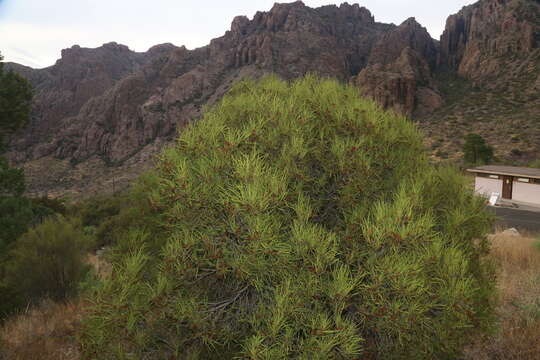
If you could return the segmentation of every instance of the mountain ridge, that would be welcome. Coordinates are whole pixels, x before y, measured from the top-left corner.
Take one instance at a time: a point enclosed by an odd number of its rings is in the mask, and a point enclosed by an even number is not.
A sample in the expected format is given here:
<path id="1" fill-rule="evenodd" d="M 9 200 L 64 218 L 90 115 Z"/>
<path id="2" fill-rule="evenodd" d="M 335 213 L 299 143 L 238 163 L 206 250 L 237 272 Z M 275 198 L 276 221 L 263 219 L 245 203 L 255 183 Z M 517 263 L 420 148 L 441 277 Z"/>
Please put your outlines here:
<path id="1" fill-rule="evenodd" d="M 286 79 L 292 79 L 310 72 L 333 77 L 357 86 L 362 94 L 373 98 L 383 106 L 421 121 L 428 134 L 438 130 L 427 120 L 450 106 L 441 88 L 438 74 L 444 70 L 470 80 L 477 86 L 487 86 L 484 80 L 508 64 L 504 61 L 496 61 L 491 50 L 526 53 L 534 55 L 538 48 L 538 22 L 533 18 L 512 20 L 521 3 L 538 9 L 537 1 L 529 0 L 482 0 L 449 17 L 441 42 L 432 39 L 427 30 L 411 18 L 398 25 L 377 23 L 369 10 L 356 4 L 330 5 L 312 9 L 301 2 L 275 4 L 269 12 L 257 12 L 251 20 L 244 16 L 234 17 L 230 30 L 203 47 L 192 50 L 168 44 L 158 45 L 143 53 L 134 53 L 122 44 L 110 43 L 96 49 L 86 49 L 75 46 L 62 52 L 62 58 L 49 68 L 34 70 L 14 65 L 7 66 L 29 78 L 36 90 L 32 120 L 27 128 L 12 139 L 8 155 L 11 160 L 28 168 L 31 191 L 61 193 L 69 188 L 79 192 L 90 187 L 110 186 L 93 184 L 92 177 L 103 177 L 109 185 L 111 176 L 132 178 L 151 163 L 152 156 L 173 140 L 178 129 L 200 116 L 203 107 L 214 104 L 232 84 L 243 78 L 275 73 Z M 509 29 L 530 29 L 515 36 L 502 33 L 496 47 L 484 38 L 502 23 Z M 43 172 L 60 164 L 62 171 L 45 179 Z M 518 38 L 520 49 L 509 48 L 504 44 L 516 43 Z M 54 181 L 54 176 L 67 179 L 65 183 Z M 492 69 L 477 77 L 478 69 Z M 488 22 L 479 21 L 492 13 Z M 516 61 L 516 69 L 525 62 Z"/>

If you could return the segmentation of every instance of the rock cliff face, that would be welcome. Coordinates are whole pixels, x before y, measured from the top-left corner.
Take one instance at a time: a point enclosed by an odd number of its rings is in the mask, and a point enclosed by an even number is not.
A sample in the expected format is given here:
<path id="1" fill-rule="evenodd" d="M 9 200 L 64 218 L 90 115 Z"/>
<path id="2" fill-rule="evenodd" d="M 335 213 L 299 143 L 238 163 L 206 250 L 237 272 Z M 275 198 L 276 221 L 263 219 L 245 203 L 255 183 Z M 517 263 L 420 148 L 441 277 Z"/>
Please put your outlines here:
<path id="1" fill-rule="evenodd" d="M 446 105 L 423 119 L 422 124 L 427 134 L 438 139 L 434 144 L 437 153 L 456 159 L 460 156 L 461 140 L 466 133 L 478 132 L 495 148 L 497 157 L 516 164 L 526 165 L 540 156 L 540 129 L 538 121 L 540 117 L 540 0 L 482 0 L 462 9 L 459 13 L 448 18 L 446 29 L 441 38 L 438 66 L 439 86 L 443 95 L 448 100 Z"/>
<path id="2" fill-rule="evenodd" d="M 514 77 L 532 72 L 531 68 L 540 61 L 540 2 L 532 0 L 483 0 L 462 9 L 459 13 L 448 18 L 445 31 L 441 38 L 441 51 L 439 59 L 439 65 L 457 71 L 459 75 L 469 78 L 482 85 L 490 87 L 496 87 L 508 81 L 508 77 Z"/>
<path id="3" fill-rule="evenodd" d="M 366 95 L 372 97 L 386 108 L 392 108 L 397 112 L 409 115 L 415 114 L 425 114 L 441 106 L 442 100 L 436 89 L 432 76 L 432 72 L 435 68 L 438 51 L 438 44 L 434 42 L 427 31 L 411 17 L 398 27 L 386 32 L 376 43 L 370 55 L 367 66 L 352 81 Z"/>
<path id="4" fill-rule="evenodd" d="M 154 151 L 157 143 L 166 143 L 175 137 L 176 130 L 199 116 L 202 105 L 214 104 L 234 82 L 246 77 L 258 77 L 271 72 L 288 79 L 313 72 L 347 81 L 361 72 L 364 76 L 353 80 L 360 85 L 365 84 L 366 93 L 381 101 L 383 105 L 411 114 L 417 105 L 416 95 L 421 86 L 430 86 L 431 65 L 436 59 L 436 44 L 422 27 L 411 20 L 399 27 L 378 23 L 367 9 L 356 5 L 327 6 L 312 9 L 299 2 L 288 4 L 277 4 L 268 12 L 258 12 L 251 20 L 246 17 L 236 17 L 225 35 L 212 41 L 208 46 L 191 51 L 170 45 L 160 45 L 144 53 L 134 53 L 124 46 L 113 43 L 94 49 L 85 49 L 75 46 L 62 52 L 62 58 L 51 68 L 36 70 L 13 65 L 13 69 L 28 77 L 36 89 L 33 117 L 30 126 L 12 141 L 10 156 L 15 161 L 24 163 L 46 158 L 70 161 L 71 166 L 98 159 L 104 164 L 118 166 L 138 155 L 147 158 L 145 152 Z M 379 81 L 385 83 L 382 88 L 377 85 Z"/>
<path id="5" fill-rule="evenodd" d="M 12 139 L 9 157 L 27 168 L 31 190 L 61 192 L 67 188 L 83 190 L 95 183 L 93 179 L 126 172 L 127 167 L 137 173 L 162 146 L 170 142 L 182 126 L 200 117 L 202 106 L 214 104 L 234 82 L 246 77 L 259 77 L 272 72 L 288 80 L 312 72 L 355 84 L 364 95 L 371 96 L 383 106 L 413 117 L 425 116 L 444 104 L 433 75 L 443 68 L 476 79 L 484 79 L 502 66 L 492 58 L 512 53 L 518 57 L 533 56 L 539 40 L 537 23 L 530 19 L 510 14 L 532 13 L 528 7 L 538 8 L 538 2 L 530 0 L 482 0 L 477 4 L 463 9 L 460 13 L 449 18 L 446 30 L 440 44 L 431 38 L 427 31 L 412 18 L 398 26 L 378 23 L 367 9 L 356 5 L 326 6 L 314 9 L 301 3 L 277 4 L 268 12 L 258 12 L 251 20 L 243 16 L 234 18 L 230 30 L 204 47 L 193 50 L 168 44 L 158 45 L 143 53 L 137 53 L 113 42 L 96 49 L 87 49 L 76 46 L 62 51 L 62 57 L 51 67 L 37 71 L 14 63 L 7 66 L 25 76 L 33 83 L 36 92 L 32 120 L 28 127 Z M 500 36 L 491 36 L 496 30 Z"/>
<path id="6" fill-rule="evenodd" d="M 58 134 L 69 120 L 78 115 L 84 105 L 91 99 L 101 96 L 117 82 L 137 69 L 156 54 L 152 51 L 146 54 L 134 53 L 125 46 L 114 43 L 108 43 L 97 49 L 88 49 L 77 46 L 62 51 L 62 56 L 54 66 L 41 70 L 35 70 L 15 64 L 8 64 L 7 68 L 17 71 L 28 78 L 34 87 L 33 113 L 31 122 L 15 143 L 16 149 L 25 149 L 25 154 L 20 160 L 48 155 L 53 151 L 47 140 Z"/>

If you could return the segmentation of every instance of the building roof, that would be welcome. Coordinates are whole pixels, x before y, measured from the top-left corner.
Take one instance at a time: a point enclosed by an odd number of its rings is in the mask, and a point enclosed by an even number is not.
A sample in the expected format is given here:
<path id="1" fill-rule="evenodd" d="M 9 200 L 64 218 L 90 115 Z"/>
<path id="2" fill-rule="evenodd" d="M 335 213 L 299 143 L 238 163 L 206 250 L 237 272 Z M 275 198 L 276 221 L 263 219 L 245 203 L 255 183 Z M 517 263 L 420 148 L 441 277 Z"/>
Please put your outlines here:
<path id="1" fill-rule="evenodd" d="M 501 175 L 518 176 L 524 177 L 535 178 L 540 179 L 540 169 L 536 168 L 517 167 L 509 166 L 502 166 L 488 165 L 486 166 L 482 166 L 470 169 L 467 169 L 467 171 L 477 173 L 481 173 Z"/>

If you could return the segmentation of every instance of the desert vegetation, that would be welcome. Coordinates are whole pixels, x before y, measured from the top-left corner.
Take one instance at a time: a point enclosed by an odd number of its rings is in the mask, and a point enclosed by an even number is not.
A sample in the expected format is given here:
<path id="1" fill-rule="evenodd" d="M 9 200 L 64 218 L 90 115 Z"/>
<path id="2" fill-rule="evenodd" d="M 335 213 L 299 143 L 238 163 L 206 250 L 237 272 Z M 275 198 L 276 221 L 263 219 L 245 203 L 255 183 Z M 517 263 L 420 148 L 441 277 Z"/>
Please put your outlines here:
<path id="1" fill-rule="evenodd" d="M 537 304 L 540 250 L 534 237 L 485 236 L 492 230 L 493 219 L 484 209 L 483 199 L 475 197 L 466 180 L 456 169 L 430 165 L 419 131 L 408 119 L 383 110 L 373 102 L 359 97 L 354 89 L 330 80 L 310 76 L 290 83 L 272 77 L 240 83 L 200 121 L 183 131 L 175 146 L 163 152 L 155 169 L 141 177 L 131 190 L 112 196 L 100 196 L 71 205 L 45 198 L 31 200 L 32 204 L 51 209 L 6 248 L 2 267 L 3 324 L 0 330 L 0 359 L 118 359 L 127 358 L 230 359 L 237 358 L 266 359 L 291 358 L 336 359 L 374 358 L 399 359 L 465 358 L 470 359 L 534 359 L 540 352 L 531 341 L 540 329 Z"/>
<path id="2" fill-rule="evenodd" d="M 80 330 L 81 319 L 84 314 L 82 301 L 55 302 L 46 300 L 4 321 L 0 329 L 0 359 L 5 360 L 80 360 L 81 356 L 77 341 L 77 337 Z"/>
<path id="3" fill-rule="evenodd" d="M 8 315 L 21 309 L 27 305 L 47 297 L 60 298 L 67 296 L 66 292 L 75 287 L 78 279 L 73 270 L 82 268 L 81 258 L 84 254 L 86 239 L 78 234 L 76 228 L 64 219 L 49 220 L 48 218 L 56 214 L 66 214 L 66 207 L 62 200 L 44 197 L 33 199 L 25 196 L 25 177 L 22 169 L 12 167 L 4 156 L 0 157 L 0 322 Z M 6 136 L 11 134 L 28 122 L 32 95 L 31 87 L 25 79 L 12 72 L 5 72 L 0 60 L 0 152 Z"/>
<path id="4" fill-rule="evenodd" d="M 491 267 L 484 260 L 487 249 L 485 236 L 493 221 L 483 210 L 483 202 L 465 186 L 465 180 L 452 169 L 430 167 L 418 131 L 406 118 L 385 112 L 372 102 L 359 98 L 356 91 L 337 82 L 310 77 L 289 84 L 272 76 L 258 82 L 247 81 L 236 85 L 226 97 L 200 121 L 182 132 L 176 146 L 164 152 L 155 170 L 145 177 L 138 190 L 146 195 L 145 227 L 131 226 L 112 249 L 113 273 L 99 288 L 83 322 L 81 345 L 85 357 L 105 359 L 126 357 L 216 359 L 240 357 L 256 359 L 297 358 L 425 358 L 458 356 L 472 334 L 491 330 L 494 284 Z"/>
<path id="5" fill-rule="evenodd" d="M 234 18 L 229 31 L 202 48 L 190 50 L 167 43 L 139 52 L 113 42 L 94 49 L 76 46 L 63 50 L 56 64 L 39 69 L 0 61 L 0 360 L 159 359 L 460 359 L 540 359 L 540 235 L 493 229 L 497 220 L 473 192 L 474 175 L 462 176 L 463 168 L 492 163 L 540 168 L 540 76 L 540 2 L 531 0 L 480 0 L 448 18 L 439 42 L 412 17 L 399 25 L 379 23 L 369 11 L 357 4 L 311 8 L 300 2 L 274 5 L 270 11 Z M 41 59 L 39 52 L 23 58 Z"/>
<path id="6" fill-rule="evenodd" d="M 490 256 L 497 263 L 497 284 L 499 303 L 497 308 L 498 330 L 491 336 L 478 339 L 475 344 L 466 350 L 466 359 L 477 360 L 500 359 L 516 359 L 531 360 L 540 358 L 540 310 L 540 237 L 528 235 L 521 236 L 506 232 L 498 232 L 497 234 L 490 236 L 492 247 Z"/>
<path id="7" fill-rule="evenodd" d="M 58 217 L 50 217 L 23 235 L 9 252 L 4 267 L 4 278 L 6 285 L 13 290 L 24 304 L 32 303 L 33 299 L 49 298 L 57 300 L 65 299 L 75 292 L 79 283 L 84 277 L 88 270 L 84 260 L 91 245 L 91 238 L 80 231 L 80 227 L 59 215 Z"/>
<path id="8" fill-rule="evenodd" d="M 535 121 L 539 117 L 538 104 L 540 93 L 528 91 L 524 88 L 528 80 L 540 72 L 540 52 L 536 51 L 536 59 L 534 67 L 530 69 L 526 67 L 527 72 L 507 81 L 499 81 L 501 88 L 492 88 L 498 83 L 495 79 L 486 86 L 479 86 L 472 81 L 443 71 L 436 72 L 435 76 L 446 101 L 444 106 L 419 120 L 419 126 L 433 146 L 433 153 L 437 159 L 448 159 L 455 163 L 466 162 L 464 151 L 467 136 L 472 133 L 480 134 L 493 149 L 493 161 L 513 165 L 526 166 L 537 158 L 537 149 L 539 134 L 539 129 Z"/>
<path id="9" fill-rule="evenodd" d="M 491 250 L 488 258 L 496 264 L 497 274 L 497 330 L 490 335 L 477 338 L 465 349 L 464 360 L 509 360 L 513 359 L 534 360 L 540 358 L 540 350 L 537 340 L 540 336 L 540 319 L 538 315 L 540 291 L 538 279 L 540 275 L 540 237 L 532 235 L 515 236 L 499 231 L 489 237 Z M 89 304 L 79 300 L 71 300 L 67 302 L 57 303 L 45 300 L 39 305 L 10 318 L 0 328 L 0 359 L 31 360 L 77 360 L 82 359 L 78 340 L 81 330 L 81 321 Z"/>
<path id="10" fill-rule="evenodd" d="M 469 133 L 465 138 L 465 143 L 463 147 L 464 156 L 464 160 L 467 165 L 481 165 L 488 164 L 492 161 L 493 157 L 493 148 L 487 144 L 485 140 L 481 135 L 474 133 Z"/>

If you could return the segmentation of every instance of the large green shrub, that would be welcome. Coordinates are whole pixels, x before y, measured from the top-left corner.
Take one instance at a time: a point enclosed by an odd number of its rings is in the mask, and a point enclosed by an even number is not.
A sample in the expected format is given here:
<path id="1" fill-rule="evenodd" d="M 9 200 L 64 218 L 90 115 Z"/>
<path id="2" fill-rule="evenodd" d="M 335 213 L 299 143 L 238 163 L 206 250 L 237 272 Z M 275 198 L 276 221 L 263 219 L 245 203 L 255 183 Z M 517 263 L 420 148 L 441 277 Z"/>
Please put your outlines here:
<path id="1" fill-rule="evenodd" d="M 55 217 L 47 218 L 43 223 L 30 230 L 18 239 L 14 247 L 8 254 L 8 259 L 5 266 L 4 282 L 18 297 L 23 303 L 35 302 L 45 297 L 60 300 L 72 295 L 77 288 L 79 282 L 88 270 L 85 260 L 87 250 L 91 245 L 92 239 L 84 235 L 77 224 L 59 215 Z"/>
<path id="2" fill-rule="evenodd" d="M 136 228 L 120 243 L 124 253 L 115 264 L 113 276 L 104 284 L 85 323 L 82 345 L 86 356 L 93 359 L 235 359 L 350 359 L 363 358 L 400 359 L 454 359 L 471 335 L 491 329 L 493 282 L 491 268 L 482 261 L 487 248 L 484 236 L 492 223 L 481 200 L 469 190 L 464 179 L 452 169 L 429 167 L 418 130 L 403 117 L 383 111 L 372 102 L 358 97 L 356 90 L 333 81 L 308 77 L 290 84 L 270 76 L 259 82 L 241 82 L 197 123 L 183 131 L 176 146 L 164 152 L 153 175 L 147 177 L 148 202 L 160 219 L 160 231 L 147 232 Z"/>
<path id="3" fill-rule="evenodd" d="M 93 226 L 97 227 L 106 220 L 114 216 L 117 216 L 128 200 L 126 193 L 118 196 L 110 195 L 101 195 L 89 198 L 72 207 L 72 212 L 81 218 L 83 226 Z"/>
<path id="4" fill-rule="evenodd" d="M 142 216 L 148 206 L 145 193 L 147 189 L 141 189 L 143 192 L 140 191 L 141 185 L 139 185 L 129 191 L 124 192 L 113 195 L 102 195 L 86 199 L 79 203 L 72 205 L 69 209 L 70 214 L 76 217 L 80 218 L 83 228 L 88 232 L 94 234 L 96 240 L 94 244 L 96 248 L 110 245 L 115 243 L 117 238 L 127 231 L 133 226 L 141 226 L 150 225 L 149 219 Z M 142 185 L 142 176 L 140 182 Z"/>
<path id="5" fill-rule="evenodd" d="M 57 200 L 50 200 L 46 201 L 42 198 L 35 199 L 22 196 L 0 196 L 0 232 L 0 267 L 10 247 L 14 246 L 17 239 L 31 227 L 39 224 L 45 219 L 62 210 L 57 205 L 62 203 L 55 204 Z"/>

